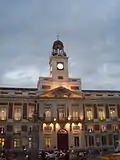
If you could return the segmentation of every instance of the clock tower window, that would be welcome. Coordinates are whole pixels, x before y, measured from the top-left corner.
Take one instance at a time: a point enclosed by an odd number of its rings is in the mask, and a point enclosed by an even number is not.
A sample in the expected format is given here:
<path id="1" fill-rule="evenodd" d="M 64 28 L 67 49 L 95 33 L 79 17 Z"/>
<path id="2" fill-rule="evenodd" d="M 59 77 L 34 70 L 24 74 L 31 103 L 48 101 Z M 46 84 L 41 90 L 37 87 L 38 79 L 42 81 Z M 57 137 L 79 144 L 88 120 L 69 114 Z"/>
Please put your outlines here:
<path id="1" fill-rule="evenodd" d="M 63 79 L 63 76 L 58 76 L 58 79 Z"/>

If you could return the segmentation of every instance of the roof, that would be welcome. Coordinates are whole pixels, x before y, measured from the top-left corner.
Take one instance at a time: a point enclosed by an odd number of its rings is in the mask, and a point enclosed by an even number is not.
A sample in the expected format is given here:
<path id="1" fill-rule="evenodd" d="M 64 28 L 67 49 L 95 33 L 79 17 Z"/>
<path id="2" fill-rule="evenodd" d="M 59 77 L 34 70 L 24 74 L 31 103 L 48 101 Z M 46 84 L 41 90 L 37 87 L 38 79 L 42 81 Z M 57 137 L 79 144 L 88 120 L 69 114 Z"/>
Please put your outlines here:
<path id="1" fill-rule="evenodd" d="M 24 88 L 10 87 L 0 87 L 0 90 L 6 90 L 11 91 L 9 90 L 22 91 L 36 91 L 39 89 L 35 88 Z M 97 89 L 93 90 L 94 89 L 90 90 L 82 90 L 83 94 L 85 92 L 98 93 L 96 92 L 101 93 L 120 93 L 120 90 L 95 90 Z"/>
<path id="2" fill-rule="evenodd" d="M 120 93 L 120 90 L 82 90 L 82 92 L 86 92 L 97 93 L 95 92 L 102 93 Z"/>
<path id="3" fill-rule="evenodd" d="M 0 87 L 0 90 L 12 90 L 19 91 L 17 90 L 24 91 L 37 91 L 39 89 L 35 88 L 20 88 L 14 87 L 16 88 L 12 87 Z"/>

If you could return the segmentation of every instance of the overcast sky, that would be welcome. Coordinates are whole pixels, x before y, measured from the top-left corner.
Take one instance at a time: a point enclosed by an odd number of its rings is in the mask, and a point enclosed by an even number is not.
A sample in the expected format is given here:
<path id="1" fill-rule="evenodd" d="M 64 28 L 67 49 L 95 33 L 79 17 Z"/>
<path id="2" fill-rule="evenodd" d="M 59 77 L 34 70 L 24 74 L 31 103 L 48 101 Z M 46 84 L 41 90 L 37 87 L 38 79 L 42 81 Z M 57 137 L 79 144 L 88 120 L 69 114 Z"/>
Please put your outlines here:
<path id="1" fill-rule="evenodd" d="M 69 68 L 70 76 L 73 77 L 81 78 L 82 82 L 82 89 L 109 89 L 120 90 L 120 0 L 0 0 L 0 86 L 31 87 L 36 87 L 38 78 L 40 76 L 49 76 L 49 57 L 51 53 L 53 41 L 56 39 L 56 34 L 60 33 L 60 38 L 63 42 L 68 56 L 69 56 Z"/>

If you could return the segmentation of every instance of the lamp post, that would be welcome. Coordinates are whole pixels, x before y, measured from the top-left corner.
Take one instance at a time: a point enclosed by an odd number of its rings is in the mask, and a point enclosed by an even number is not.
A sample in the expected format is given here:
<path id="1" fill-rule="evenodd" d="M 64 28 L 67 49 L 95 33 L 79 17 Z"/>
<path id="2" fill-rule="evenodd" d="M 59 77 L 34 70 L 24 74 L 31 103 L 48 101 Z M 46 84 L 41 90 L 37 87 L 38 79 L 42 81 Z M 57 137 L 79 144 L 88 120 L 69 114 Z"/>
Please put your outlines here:
<path id="1" fill-rule="evenodd" d="M 39 149 L 39 143 L 40 129 L 45 117 L 45 115 L 42 116 L 44 117 L 39 117 L 39 108 L 38 110 L 39 106 L 38 107 L 39 103 L 38 101 L 35 101 L 35 107 L 33 115 L 33 120 L 32 133 L 33 145 L 32 146 L 33 150 L 35 150 Z"/>

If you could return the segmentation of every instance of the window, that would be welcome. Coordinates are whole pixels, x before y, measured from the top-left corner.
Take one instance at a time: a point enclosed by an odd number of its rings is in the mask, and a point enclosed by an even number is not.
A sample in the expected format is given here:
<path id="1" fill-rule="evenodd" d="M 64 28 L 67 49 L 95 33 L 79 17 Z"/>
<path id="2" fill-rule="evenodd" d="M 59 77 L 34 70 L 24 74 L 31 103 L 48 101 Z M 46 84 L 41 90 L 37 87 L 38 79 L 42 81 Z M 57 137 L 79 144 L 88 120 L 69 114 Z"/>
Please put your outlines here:
<path id="1" fill-rule="evenodd" d="M 112 129 L 113 131 L 117 131 L 118 129 L 118 125 L 116 124 L 114 125 L 112 125 Z"/>
<path id="2" fill-rule="evenodd" d="M 45 119 L 47 120 L 51 119 L 51 108 L 47 107 L 46 109 L 45 107 Z"/>
<path id="3" fill-rule="evenodd" d="M 7 130 L 8 132 L 12 132 L 13 130 L 13 126 L 11 125 L 7 125 Z"/>
<path id="4" fill-rule="evenodd" d="M 6 120 L 7 118 L 7 108 L 5 107 L 0 107 L 0 120 Z"/>
<path id="5" fill-rule="evenodd" d="M 36 93 L 31 93 L 33 92 L 29 93 L 27 94 L 29 95 L 36 95 Z"/>
<path id="6" fill-rule="evenodd" d="M 96 96 L 102 96 L 102 94 L 96 94 Z"/>
<path id="7" fill-rule="evenodd" d="M 4 127 L 0 127 L 0 134 L 4 134 L 5 132 Z"/>
<path id="8" fill-rule="evenodd" d="M 87 109 L 86 112 L 86 116 L 87 120 L 92 120 L 93 118 L 92 109 Z"/>
<path id="9" fill-rule="evenodd" d="M 89 146 L 93 146 L 94 144 L 94 137 L 93 136 L 89 136 Z"/>
<path id="10" fill-rule="evenodd" d="M 73 118 L 74 120 L 78 120 L 79 115 L 77 110 L 74 110 L 73 113 Z"/>
<path id="11" fill-rule="evenodd" d="M 104 120 L 105 118 L 105 112 L 103 108 L 98 108 L 98 117 L 100 120 Z"/>
<path id="12" fill-rule="evenodd" d="M 20 95 L 23 93 L 21 92 L 15 92 L 15 94 Z"/>
<path id="13" fill-rule="evenodd" d="M 116 110 L 115 108 L 110 108 L 109 111 L 111 120 L 112 119 L 116 119 L 117 115 Z"/>
<path id="14" fill-rule="evenodd" d="M 64 108 L 59 108 L 58 112 L 59 120 L 64 120 L 65 116 L 65 112 Z"/>
<path id="15" fill-rule="evenodd" d="M 23 125 L 22 127 L 22 131 L 25 132 L 27 132 L 27 126 Z"/>
<path id="16" fill-rule="evenodd" d="M 18 125 L 14 126 L 14 133 L 20 133 L 21 131 L 21 126 L 16 126 Z"/>
<path id="17" fill-rule="evenodd" d="M 4 138 L 0 138 L 0 147 L 3 148 L 4 147 L 5 139 Z"/>
<path id="18" fill-rule="evenodd" d="M 58 79 L 63 79 L 63 76 L 58 76 Z"/>
<path id="19" fill-rule="evenodd" d="M 105 135 L 101 137 L 102 139 L 102 145 L 107 145 L 107 139 Z"/>
<path id="20" fill-rule="evenodd" d="M 51 89 L 51 86 L 47 85 L 42 85 L 42 89 Z"/>
<path id="21" fill-rule="evenodd" d="M 22 118 L 22 108 L 17 106 L 15 106 L 14 109 L 14 120 L 21 120 Z"/>
<path id="22" fill-rule="evenodd" d="M 28 119 L 33 119 L 34 107 L 35 106 L 28 106 Z"/>
<path id="23" fill-rule="evenodd" d="M 45 140 L 45 146 L 47 147 L 51 147 L 51 138 L 50 137 L 46 137 Z"/>
<path id="24" fill-rule="evenodd" d="M 22 145 L 21 144 L 20 138 L 15 138 L 14 141 L 14 145 L 13 143 L 14 147 L 14 148 L 18 148 Z"/>
<path id="25" fill-rule="evenodd" d="M 79 86 L 71 86 L 71 89 L 74 90 L 79 90 Z"/>
<path id="26" fill-rule="evenodd" d="M 101 131 L 104 132 L 106 131 L 106 126 L 105 125 L 101 125 Z"/>
<path id="27" fill-rule="evenodd" d="M 90 133 L 94 131 L 94 127 L 89 125 L 88 127 L 87 125 L 87 131 Z"/>
<path id="28" fill-rule="evenodd" d="M 2 91 L 1 90 L 1 94 L 8 94 L 8 92 Z"/>
<path id="29" fill-rule="evenodd" d="M 74 145 L 75 147 L 79 147 L 79 137 L 74 137 Z"/>
<path id="30" fill-rule="evenodd" d="M 29 140 L 28 145 L 29 149 L 33 148 L 32 147 L 32 142 L 30 141 Z"/>

